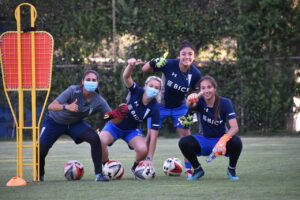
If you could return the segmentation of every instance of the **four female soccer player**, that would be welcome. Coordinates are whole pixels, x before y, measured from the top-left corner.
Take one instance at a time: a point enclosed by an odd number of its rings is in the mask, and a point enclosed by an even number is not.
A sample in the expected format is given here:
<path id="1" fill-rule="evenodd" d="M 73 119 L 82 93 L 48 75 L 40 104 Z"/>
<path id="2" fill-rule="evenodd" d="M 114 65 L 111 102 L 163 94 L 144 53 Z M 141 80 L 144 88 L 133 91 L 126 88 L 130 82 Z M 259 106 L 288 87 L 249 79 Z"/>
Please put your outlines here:
<path id="1" fill-rule="evenodd" d="M 91 150 L 96 176 L 96 181 L 109 181 L 102 173 L 102 165 L 109 161 L 108 149 L 117 139 L 123 139 L 135 153 L 135 159 L 131 171 L 134 171 L 139 162 L 145 160 L 151 166 L 156 147 L 159 128 L 167 117 L 171 118 L 180 136 L 179 147 L 186 160 L 185 164 L 187 180 L 196 180 L 203 176 L 204 172 L 196 156 L 204 156 L 213 155 L 213 157 L 224 156 L 229 157 L 229 163 L 227 174 L 231 181 L 238 180 L 235 169 L 242 149 L 241 139 L 237 136 L 238 128 L 236 117 L 231 100 L 217 95 L 217 85 L 215 80 L 210 76 L 201 77 L 201 73 L 193 64 L 196 51 L 193 45 L 189 41 L 184 41 L 179 49 L 178 59 L 166 59 L 166 56 L 152 60 L 143 65 L 142 71 L 149 73 L 159 71 L 163 74 L 161 79 L 156 76 L 149 76 L 145 82 L 144 86 L 140 86 L 133 80 L 131 75 L 137 65 L 143 63 L 133 58 L 128 60 L 128 63 L 123 73 L 123 81 L 128 90 L 127 102 L 112 111 L 107 103 L 97 90 L 99 79 L 98 72 L 91 70 L 86 71 L 83 77 L 81 85 L 72 85 L 58 96 L 48 107 L 49 112 L 42 128 L 40 139 L 40 179 L 44 181 L 44 173 L 45 159 L 51 147 L 62 134 L 67 134 L 78 144 L 85 141 L 91 145 Z M 83 119 L 98 112 L 104 113 L 104 119 L 109 120 L 98 135 L 90 125 L 83 121 Z M 188 108 L 198 112 L 204 135 L 191 135 L 189 128 L 186 124 L 190 124 L 190 119 Z M 147 120 L 147 134 L 146 139 L 138 125 Z M 188 93 L 199 90 L 200 85 L 200 93 Z M 225 126 L 228 121 L 229 129 Z"/>

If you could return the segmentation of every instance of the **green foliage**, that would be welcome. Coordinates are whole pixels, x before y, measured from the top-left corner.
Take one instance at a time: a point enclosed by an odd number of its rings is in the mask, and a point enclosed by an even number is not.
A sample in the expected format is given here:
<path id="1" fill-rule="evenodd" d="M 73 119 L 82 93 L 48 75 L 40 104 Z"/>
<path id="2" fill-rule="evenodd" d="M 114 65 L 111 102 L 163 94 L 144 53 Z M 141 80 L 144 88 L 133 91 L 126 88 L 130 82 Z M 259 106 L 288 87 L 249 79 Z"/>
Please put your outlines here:
<path id="1" fill-rule="evenodd" d="M 216 45 L 224 38 L 231 38 L 237 41 L 236 62 L 230 63 L 222 63 L 210 62 L 206 68 L 202 68 L 202 74 L 212 74 L 218 82 L 220 95 L 228 97 L 233 100 L 242 132 L 257 130 L 264 131 L 286 129 L 286 125 L 292 112 L 292 98 L 300 94 L 299 84 L 294 84 L 294 70 L 299 68 L 299 60 L 293 60 L 288 57 L 298 56 L 300 51 L 300 6 L 298 1 L 288 0 L 260 0 L 256 1 L 230 0 L 208 1 L 210 0 L 170 1 L 157 0 L 151 1 L 121 0 L 116 2 L 116 25 L 118 35 L 128 34 L 135 36 L 135 42 L 127 50 L 126 57 L 134 57 L 146 60 L 161 56 L 167 49 L 170 53 L 168 59 L 177 57 L 179 45 L 183 39 L 188 39 L 199 49 L 209 44 Z M 82 64 L 88 62 L 87 57 L 97 53 L 101 55 L 102 50 L 107 48 L 109 43 L 112 39 L 112 10 L 110 1 L 82 0 L 77 1 L 73 0 L 61 2 L 53 0 L 47 1 L 28 0 L 37 7 L 38 15 L 36 23 L 38 30 L 47 30 L 54 36 L 56 53 L 55 64 Z M 121 78 L 123 66 L 118 66 L 116 71 L 104 69 L 98 69 L 103 79 L 101 83 L 100 91 L 112 107 L 116 106 L 123 101 L 127 93 Z M 80 83 L 81 77 L 84 67 L 70 68 L 58 68 L 54 67 L 52 92 L 50 97 L 52 101 L 67 85 Z M 22 0 L 11 1 L 5 0 L 0 3 L 0 17 L 7 20 L 0 21 L 2 27 L 8 30 L 15 30 L 14 9 Z M 147 76 L 137 69 L 133 76 L 138 83 L 142 84 Z M 23 16 L 27 15 L 29 11 L 24 11 Z M 169 128 L 169 122 L 165 125 Z"/>

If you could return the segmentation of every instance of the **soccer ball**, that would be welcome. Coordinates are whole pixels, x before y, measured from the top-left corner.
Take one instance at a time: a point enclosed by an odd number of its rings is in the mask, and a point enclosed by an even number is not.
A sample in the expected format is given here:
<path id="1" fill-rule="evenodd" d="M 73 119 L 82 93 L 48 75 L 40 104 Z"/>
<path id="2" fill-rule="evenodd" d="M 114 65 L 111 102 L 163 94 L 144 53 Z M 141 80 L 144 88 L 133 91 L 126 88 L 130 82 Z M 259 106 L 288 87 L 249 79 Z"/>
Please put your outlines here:
<path id="1" fill-rule="evenodd" d="M 84 172 L 84 168 L 82 164 L 79 161 L 75 160 L 69 160 L 64 166 L 64 175 L 66 179 L 70 181 L 73 180 L 80 180 L 83 176 Z"/>
<path id="2" fill-rule="evenodd" d="M 134 172 L 134 175 L 137 180 L 146 180 L 153 179 L 155 176 L 155 170 L 153 166 L 145 163 L 144 161 L 140 161 Z"/>
<path id="3" fill-rule="evenodd" d="M 163 166 L 163 170 L 166 175 L 173 176 L 180 176 L 183 170 L 183 166 L 181 161 L 177 158 L 172 157 L 174 158 L 169 158 L 164 161 Z"/>
<path id="4" fill-rule="evenodd" d="M 103 167 L 103 174 L 109 178 L 110 179 L 118 179 L 118 180 L 122 178 L 124 174 L 124 168 L 121 162 L 113 160 L 109 160 L 111 161 L 106 162 L 104 166 Z"/>

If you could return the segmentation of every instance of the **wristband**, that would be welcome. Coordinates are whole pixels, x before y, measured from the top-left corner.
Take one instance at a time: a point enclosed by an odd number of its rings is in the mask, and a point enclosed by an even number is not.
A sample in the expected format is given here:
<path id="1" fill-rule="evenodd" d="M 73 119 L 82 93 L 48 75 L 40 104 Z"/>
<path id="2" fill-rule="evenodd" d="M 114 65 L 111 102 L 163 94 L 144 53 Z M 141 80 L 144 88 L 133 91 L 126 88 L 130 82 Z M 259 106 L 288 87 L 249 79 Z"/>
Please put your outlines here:
<path id="1" fill-rule="evenodd" d="M 153 161 L 152 160 L 152 158 L 148 156 L 147 156 L 145 160 Z"/>
<path id="2" fill-rule="evenodd" d="M 157 67 L 156 66 L 156 62 L 153 58 L 149 63 L 149 65 L 153 68 Z"/>
<path id="3" fill-rule="evenodd" d="M 66 108 L 66 104 L 63 104 L 63 110 L 68 110 Z"/>

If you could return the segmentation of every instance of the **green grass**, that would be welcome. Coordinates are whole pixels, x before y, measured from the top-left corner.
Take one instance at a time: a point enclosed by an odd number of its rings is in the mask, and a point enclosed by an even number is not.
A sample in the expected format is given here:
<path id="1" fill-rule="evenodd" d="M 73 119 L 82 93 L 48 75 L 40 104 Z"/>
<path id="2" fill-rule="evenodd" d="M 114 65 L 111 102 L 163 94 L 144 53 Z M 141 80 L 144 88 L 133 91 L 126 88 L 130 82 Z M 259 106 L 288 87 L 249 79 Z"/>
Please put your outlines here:
<path id="1" fill-rule="evenodd" d="M 206 164 L 203 157 L 199 157 L 206 174 L 201 180 L 192 182 L 187 182 L 184 176 L 176 177 L 168 177 L 163 174 L 162 169 L 162 164 L 165 159 L 172 156 L 179 157 L 182 161 L 182 157 L 177 146 L 178 139 L 167 139 L 159 138 L 158 143 L 157 150 L 154 162 L 156 169 L 156 176 L 154 180 L 148 181 L 138 181 L 134 180 L 129 172 L 130 167 L 133 161 L 134 151 L 130 151 L 127 146 L 123 141 L 118 141 L 115 145 L 110 148 L 110 158 L 119 160 L 124 164 L 125 170 L 125 174 L 123 179 L 119 181 L 112 181 L 108 183 L 102 183 L 94 182 L 93 166 L 90 155 L 90 149 L 88 144 L 75 145 L 71 140 L 61 140 L 56 143 L 50 151 L 46 160 L 46 172 L 45 181 L 39 184 L 30 182 L 26 187 L 6 187 L 6 182 L 15 175 L 15 143 L 11 142 L 0 142 L 0 199 L 41 199 L 45 200 L 62 199 L 102 199 L 109 200 L 126 199 L 130 200 L 137 199 L 141 200 L 154 199 L 171 200 L 182 199 L 213 200 L 218 199 L 222 200 L 227 199 L 261 199 L 265 200 L 284 199 L 300 199 L 300 157 L 298 153 L 300 146 L 300 138 L 290 137 L 279 137 L 263 138 L 259 138 L 242 138 L 244 144 L 244 148 L 238 164 L 238 168 L 237 172 L 240 177 L 239 181 L 234 183 L 229 181 L 226 176 L 226 170 L 228 163 L 228 159 L 223 157 L 215 160 L 210 164 Z M 85 168 L 85 173 L 83 179 L 79 181 L 67 181 L 64 179 L 62 169 L 65 162 L 72 159 L 76 159 L 82 162 Z M 30 181 L 31 173 L 29 169 L 25 169 L 25 180 Z"/>

